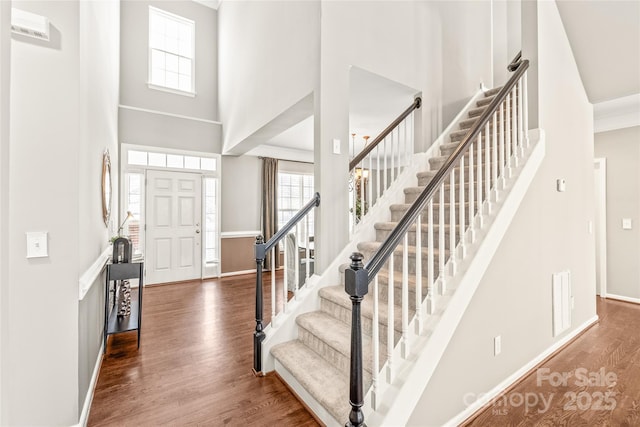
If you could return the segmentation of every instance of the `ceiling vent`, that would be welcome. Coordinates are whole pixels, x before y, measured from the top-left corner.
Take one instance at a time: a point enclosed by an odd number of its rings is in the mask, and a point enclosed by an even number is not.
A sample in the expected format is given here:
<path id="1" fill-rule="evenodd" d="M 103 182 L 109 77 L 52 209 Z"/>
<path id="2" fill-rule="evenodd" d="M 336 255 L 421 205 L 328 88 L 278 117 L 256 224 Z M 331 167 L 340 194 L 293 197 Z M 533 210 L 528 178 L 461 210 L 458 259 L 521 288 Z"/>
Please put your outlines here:
<path id="1" fill-rule="evenodd" d="M 50 27 L 49 18 L 18 9 L 12 7 L 11 28 L 14 33 L 15 33 L 47 41 L 50 41 Z"/>

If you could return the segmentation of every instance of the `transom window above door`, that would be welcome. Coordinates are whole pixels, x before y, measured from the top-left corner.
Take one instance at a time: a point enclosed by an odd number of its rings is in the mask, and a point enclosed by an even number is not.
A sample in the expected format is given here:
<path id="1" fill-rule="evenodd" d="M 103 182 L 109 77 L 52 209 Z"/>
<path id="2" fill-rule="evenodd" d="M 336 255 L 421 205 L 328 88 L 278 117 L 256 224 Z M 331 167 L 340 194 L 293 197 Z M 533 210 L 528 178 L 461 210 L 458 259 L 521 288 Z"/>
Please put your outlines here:
<path id="1" fill-rule="evenodd" d="M 195 39 L 195 22 L 190 20 L 154 7 L 149 6 L 149 87 L 156 89 L 167 90 L 190 96 L 195 96 L 194 80 Z"/>

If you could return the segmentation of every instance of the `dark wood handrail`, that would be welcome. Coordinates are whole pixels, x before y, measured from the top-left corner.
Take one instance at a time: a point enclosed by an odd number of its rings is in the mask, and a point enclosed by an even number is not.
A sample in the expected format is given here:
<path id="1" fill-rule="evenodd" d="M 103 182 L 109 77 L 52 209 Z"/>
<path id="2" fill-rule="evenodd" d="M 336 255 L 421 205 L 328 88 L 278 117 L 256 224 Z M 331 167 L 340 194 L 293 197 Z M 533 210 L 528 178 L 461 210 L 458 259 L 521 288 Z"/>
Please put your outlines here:
<path id="1" fill-rule="evenodd" d="M 522 63 L 522 51 L 519 51 L 511 62 L 507 67 L 508 71 L 512 72 L 516 70 Z"/>
<path id="2" fill-rule="evenodd" d="M 480 117 L 474 124 L 461 142 L 407 211 L 373 257 L 364 265 L 368 275 L 368 284 L 375 277 L 418 216 L 455 166 L 460 158 L 465 154 L 469 145 L 478 135 L 494 114 L 528 68 L 529 60 L 523 60 L 510 79 L 498 93 Z"/>
<path id="3" fill-rule="evenodd" d="M 387 136 L 410 114 L 415 110 L 421 107 L 421 97 L 416 97 L 413 103 L 372 141 L 364 147 L 364 149 L 349 162 L 349 171 L 352 171 L 358 164 L 361 161 Z"/>
<path id="4" fill-rule="evenodd" d="M 264 252 L 265 254 L 276 245 L 279 241 L 283 239 L 290 230 L 307 215 L 307 213 L 315 207 L 320 206 L 320 193 L 316 192 L 313 198 L 304 206 L 281 228 L 264 244 Z"/>

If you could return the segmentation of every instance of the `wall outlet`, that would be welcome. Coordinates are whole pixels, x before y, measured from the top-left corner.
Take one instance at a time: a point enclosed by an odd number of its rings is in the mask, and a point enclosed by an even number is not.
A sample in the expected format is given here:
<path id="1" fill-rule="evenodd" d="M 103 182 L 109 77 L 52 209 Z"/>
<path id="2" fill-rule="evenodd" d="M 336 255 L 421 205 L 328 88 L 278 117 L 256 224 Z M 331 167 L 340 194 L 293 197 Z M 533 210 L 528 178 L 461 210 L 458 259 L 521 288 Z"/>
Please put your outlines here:
<path id="1" fill-rule="evenodd" d="M 494 356 L 496 356 L 500 354 L 501 352 L 501 336 L 497 336 L 495 337 L 494 338 Z"/>
<path id="2" fill-rule="evenodd" d="M 632 219 L 628 218 L 623 218 L 622 221 L 622 229 L 627 230 L 631 230 L 632 228 Z"/>

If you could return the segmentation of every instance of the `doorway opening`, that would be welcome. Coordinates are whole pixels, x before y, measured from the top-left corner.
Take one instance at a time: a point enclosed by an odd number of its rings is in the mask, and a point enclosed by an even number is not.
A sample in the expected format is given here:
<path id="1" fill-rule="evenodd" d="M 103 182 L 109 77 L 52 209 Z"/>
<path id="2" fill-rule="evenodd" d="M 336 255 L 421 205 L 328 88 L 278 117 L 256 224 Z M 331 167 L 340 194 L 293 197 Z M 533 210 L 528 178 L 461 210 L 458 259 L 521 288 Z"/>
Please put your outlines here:
<path id="1" fill-rule="evenodd" d="M 130 211 L 132 218 L 125 223 L 121 233 L 131 239 L 135 257 L 144 258 L 146 283 L 155 284 L 215 277 L 220 276 L 220 155 L 214 154 L 126 144 L 122 144 L 121 167 L 122 172 L 121 187 L 121 217 L 125 218 Z"/>

